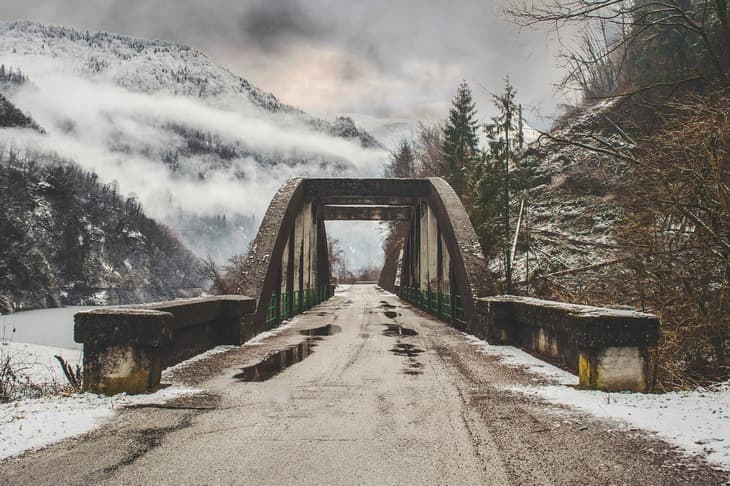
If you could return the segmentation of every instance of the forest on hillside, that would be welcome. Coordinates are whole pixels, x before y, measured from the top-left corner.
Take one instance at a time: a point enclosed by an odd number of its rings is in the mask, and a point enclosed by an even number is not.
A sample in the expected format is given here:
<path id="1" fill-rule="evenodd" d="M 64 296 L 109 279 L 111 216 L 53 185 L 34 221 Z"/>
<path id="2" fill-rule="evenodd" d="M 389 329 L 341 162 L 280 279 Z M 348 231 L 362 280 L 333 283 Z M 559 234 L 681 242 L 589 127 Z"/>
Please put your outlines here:
<path id="1" fill-rule="evenodd" d="M 448 118 L 436 126 L 423 125 L 413 138 L 404 140 L 392 154 L 387 175 L 398 177 L 441 176 L 447 179 L 463 200 L 490 264 L 491 276 L 498 291 L 590 304 L 629 307 L 658 314 L 662 322 L 658 379 L 664 389 L 682 388 L 730 377 L 730 84 L 730 22 L 727 2 L 703 0 L 636 1 L 606 0 L 555 0 L 540 5 L 516 0 L 507 9 L 508 16 L 525 28 L 543 24 L 573 35 L 563 54 L 565 75 L 560 88 L 579 95 L 581 103 L 568 108 L 536 142 L 525 144 L 522 108 L 508 77 L 492 96 L 496 116 L 485 123 L 480 118 L 469 85 L 459 85 Z M 393 226 L 384 246 L 387 255 L 403 237 L 401 227 Z M 478 143 L 480 134 L 488 140 L 485 148 Z"/>
<path id="2" fill-rule="evenodd" d="M 0 309 L 2 313 L 31 308 L 86 304 L 93 305 L 144 302 L 186 295 L 200 285 L 197 269 L 199 262 L 169 229 L 146 217 L 138 201 L 120 195 L 115 185 L 101 183 L 97 175 L 51 155 L 15 151 L 12 147 L 0 146 L 0 248 Z"/>

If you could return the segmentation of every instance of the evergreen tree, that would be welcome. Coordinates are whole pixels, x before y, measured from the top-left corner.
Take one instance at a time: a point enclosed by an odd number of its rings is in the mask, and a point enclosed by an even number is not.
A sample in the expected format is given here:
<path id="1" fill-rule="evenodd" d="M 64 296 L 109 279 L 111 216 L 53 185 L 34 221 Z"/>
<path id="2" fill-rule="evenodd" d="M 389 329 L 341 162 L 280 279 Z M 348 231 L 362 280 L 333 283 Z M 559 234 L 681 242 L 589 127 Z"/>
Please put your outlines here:
<path id="1" fill-rule="evenodd" d="M 442 155 L 444 162 L 444 166 L 442 170 L 443 175 L 462 199 L 468 196 L 465 178 L 465 172 L 471 164 L 479 155 L 477 130 L 478 124 L 476 108 L 469 85 L 465 81 L 459 86 L 456 96 L 452 102 L 448 120 L 444 128 L 442 148 Z"/>
<path id="2" fill-rule="evenodd" d="M 510 227 L 510 188 L 514 185 L 510 176 L 511 165 L 517 166 L 516 154 L 522 144 L 521 116 L 519 108 L 515 103 L 515 91 L 507 77 L 503 93 L 492 97 L 497 113 L 485 127 L 488 143 L 487 152 L 481 161 L 473 164 L 468 172 L 468 183 L 474 202 L 469 209 L 470 216 L 478 234 L 484 250 L 488 254 L 501 253 L 504 262 L 505 274 L 505 290 L 509 293 L 512 289 L 512 265 L 510 251 L 511 232 Z"/>
<path id="3" fill-rule="evenodd" d="M 410 142 L 404 138 L 401 142 L 397 150 L 392 153 L 389 165 L 386 169 L 386 177 L 405 178 L 411 178 L 416 176 L 415 155 Z"/>

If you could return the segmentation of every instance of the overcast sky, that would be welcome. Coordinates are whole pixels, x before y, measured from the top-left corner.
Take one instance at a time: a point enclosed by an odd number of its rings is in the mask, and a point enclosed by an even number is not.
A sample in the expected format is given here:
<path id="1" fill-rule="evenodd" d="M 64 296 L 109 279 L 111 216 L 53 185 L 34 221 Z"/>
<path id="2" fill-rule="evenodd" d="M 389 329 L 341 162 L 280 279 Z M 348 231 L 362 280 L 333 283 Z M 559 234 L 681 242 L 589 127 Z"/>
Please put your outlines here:
<path id="1" fill-rule="evenodd" d="M 65 25 L 84 30 L 105 30 L 148 38 L 166 39 L 190 45 L 204 51 L 212 58 L 261 88 L 272 92 L 285 102 L 317 114 L 357 113 L 379 117 L 435 120 L 445 118 L 450 101 L 462 79 L 468 81 L 475 92 L 482 117 L 491 114 L 488 92 L 502 88 L 504 76 L 509 75 L 518 90 L 518 101 L 527 106 L 526 115 L 533 125 L 544 126 L 537 114 L 551 115 L 560 99 L 553 87 L 561 76 L 554 55 L 556 47 L 553 36 L 545 32 L 521 32 L 502 15 L 503 0 L 369 0 L 365 1 L 303 0 L 0 0 L 0 15 L 7 20 L 20 18 Z"/>

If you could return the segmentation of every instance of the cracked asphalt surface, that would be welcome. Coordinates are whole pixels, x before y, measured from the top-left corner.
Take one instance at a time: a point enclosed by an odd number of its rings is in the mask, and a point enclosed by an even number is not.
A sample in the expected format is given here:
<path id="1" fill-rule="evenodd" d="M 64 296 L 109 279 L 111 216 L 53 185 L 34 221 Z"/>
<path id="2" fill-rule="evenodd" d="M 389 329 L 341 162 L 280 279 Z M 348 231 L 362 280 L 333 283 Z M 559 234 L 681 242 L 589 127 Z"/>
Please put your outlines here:
<path id="1" fill-rule="evenodd" d="M 506 385 L 530 383 L 534 378 L 519 370 L 503 366 L 468 343 L 461 333 L 372 286 L 358 285 L 302 315 L 283 332 L 259 345 L 243 346 L 195 363 L 173 377 L 173 382 L 202 388 L 205 392 L 163 404 L 123 409 L 112 422 L 85 436 L 0 462 L 0 484 L 524 484 L 724 484 L 728 475 L 644 433 L 504 390 Z"/>

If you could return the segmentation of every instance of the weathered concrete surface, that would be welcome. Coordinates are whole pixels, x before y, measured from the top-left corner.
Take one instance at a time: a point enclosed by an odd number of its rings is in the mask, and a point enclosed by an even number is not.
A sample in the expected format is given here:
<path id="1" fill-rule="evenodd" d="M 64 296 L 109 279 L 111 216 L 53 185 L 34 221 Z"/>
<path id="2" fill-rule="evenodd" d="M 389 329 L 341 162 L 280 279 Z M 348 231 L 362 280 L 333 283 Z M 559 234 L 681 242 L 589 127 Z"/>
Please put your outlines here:
<path id="1" fill-rule="evenodd" d="M 657 316 L 633 311 L 608 309 L 511 295 L 505 295 L 478 299 L 477 306 L 480 322 L 479 334 L 491 343 L 512 344 L 579 375 L 581 387 L 609 391 L 630 391 L 645 392 L 652 391 L 655 365 L 654 358 L 659 336 L 660 324 Z"/>
<path id="2" fill-rule="evenodd" d="M 352 205 L 322 205 L 322 219 L 326 221 L 407 221 L 411 218 L 411 206 L 374 206 Z"/>
<path id="3" fill-rule="evenodd" d="M 721 484 L 729 478 L 700 462 L 684 458 L 667 445 L 642 434 L 502 390 L 503 385 L 528 383 L 531 378 L 517 370 L 502 366 L 491 357 L 483 355 L 456 330 L 369 286 L 353 286 L 348 295 L 341 294 L 297 318 L 292 328 L 260 345 L 240 348 L 197 363 L 178 379 L 205 390 L 200 396 L 167 404 L 178 409 L 147 408 L 123 411 L 116 422 L 92 435 L 0 463 L 0 476 L 6 484 L 497 484 Z M 341 327 L 340 333 L 322 339 L 309 357 L 266 382 L 240 382 L 234 376 L 266 355 L 303 339 L 298 331 L 330 324 Z M 384 324 L 400 325 L 417 333 L 389 327 Z"/>
<path id="4" fill-rule="evenodd" d="M 123 392 L 132 394 L 153 391 L 160 387 L 161 369 L 175 364 L 220 344 L 239 344 L 250 337 L 250 322 L 243 318 L 255 311 L 255 301 L 247 297 L 235 295 L 176 300 L 140 305 L 96 309 L 75 314 L 74 340 L 84 345 L 83 376 L 83 390 L 112 395 Z"/>

